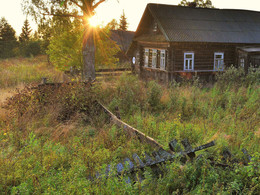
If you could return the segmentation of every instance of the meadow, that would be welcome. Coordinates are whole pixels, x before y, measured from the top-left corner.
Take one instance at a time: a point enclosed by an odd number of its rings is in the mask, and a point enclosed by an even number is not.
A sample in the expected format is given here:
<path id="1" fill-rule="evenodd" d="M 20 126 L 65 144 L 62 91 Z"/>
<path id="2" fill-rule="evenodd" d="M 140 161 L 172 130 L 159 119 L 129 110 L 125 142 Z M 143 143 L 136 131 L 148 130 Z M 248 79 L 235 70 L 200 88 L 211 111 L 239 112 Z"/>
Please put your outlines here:
<path id="1" fill-rule="evenodd" d="M 22 59 L 11 59 L 0 62 L 0 92 L 2 98 L 0 116 L 0 193 L 6 194 L 149 194 L 259 194 L 260 190 L 260 106 L 259 69 L 250 71 L 247 75 L 240 69 L 231 68 L 221 75 L 217 75 L 217 81 L 211 85 L 203 85 L 197 77 L 190 81 L 184 81 L 179 83 L 173 82 L 166 86 L 153 81 L 142 81 L 137 76 L 124 74 L 119 78 L 105 79 L 95 84 L 90 88 L 80 83 L 53 88 L 43 87 L 40 91 L 28 89 L 24 86 L 40 83 L 42 77 L 46 77 L 53 82 L 61 81 L 62 74 L 47 63 L 46 57 L 41 56 L 36 58 Z M 126 135 L 123 130 L 116 127 L 110 123 L 106 115 L 101 111 L 96 109 L 93 103 L 96 99 L 105 105 L 113 112 L 119 111 L 122 120 L 155 139 L 167 150 L 169 141 L 173 139 L 181 140 L 187 137 L 194 147 L 216 139 L 217 145 L 201 153 L 201 157 L 192 162 L 188 161 L 185 165 L 179 161 L 168 163 L 161 167 L 163 175 L 156 175 L 149 169 L 144 170 L 142 182 L 126 183 L 124 177 L 102 177 L 92 182 L 89 178 L 105 168 L 107 164 L 114 165 L 134 153 L 141 154 L 145 151 L 154 151 L 149 145 L 140 143 L 138 139 Z M 224 162 L 231 166 L 226 168 L 212 165 L 210 159 L 222 163 L 224 150 L 230 150 L 234 158 L 243 159 L 242 148 L 246 148 L 252 157 L 251 162 L 246 166 L 241 163 Z M 22 91 L 13 91 L 20 86 Z M 14 98 L 4 101 L 9 95 Z"/>

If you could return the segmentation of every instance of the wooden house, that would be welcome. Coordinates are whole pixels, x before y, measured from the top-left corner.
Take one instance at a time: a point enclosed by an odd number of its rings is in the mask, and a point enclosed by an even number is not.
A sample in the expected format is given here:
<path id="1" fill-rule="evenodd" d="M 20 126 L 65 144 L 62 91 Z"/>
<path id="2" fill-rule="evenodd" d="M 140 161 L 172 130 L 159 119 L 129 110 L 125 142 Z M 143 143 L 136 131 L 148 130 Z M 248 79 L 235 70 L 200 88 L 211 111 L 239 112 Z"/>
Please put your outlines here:
<path id="1" fill-rule="evenodd" d="M 127 54 L 132 58 L 134 70 L 143 78 L 152 78 L 167 82 L 182 76 L 190 77 L 195 74 L 208 77 L 220 71 L 224 71 L 226 67 L 233 65 L 236 66 L 241 66 L 247 69 L 250 65 L 259 66 L 260 62 L 260 12 L 255 11 L 227 9 L 197 8 L 158 4 L 148 4 L 145 10 Z"/>
<path id="2" fill-rule="evenodd" d="M 115 58 L 116 56 L 119 60 L 119 63 L 129 62 L 129 58 L 126 54 L 127 50 L 129 47 L 131 43 L 134 36 L 134 32 L 132 31 L 115 30 L 111 30 L 111 34 L 110 36 L 111 40 L 115 41 L 120 48 L 120 51 L 116 54 Z"/>

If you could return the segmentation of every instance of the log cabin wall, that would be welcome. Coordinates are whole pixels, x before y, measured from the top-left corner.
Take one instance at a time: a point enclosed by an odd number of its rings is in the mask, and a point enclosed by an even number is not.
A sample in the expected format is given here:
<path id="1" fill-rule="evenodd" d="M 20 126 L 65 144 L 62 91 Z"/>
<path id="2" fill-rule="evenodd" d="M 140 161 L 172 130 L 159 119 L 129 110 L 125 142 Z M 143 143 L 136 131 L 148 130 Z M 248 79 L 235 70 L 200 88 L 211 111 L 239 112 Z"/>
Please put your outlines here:
<path id="1" fill-rule="evenodd" d="M 139 50 L 140 56 L 140 77 L 146 80 L 156 80 L 160 82 L 167 83 L 169 79 L 168 78 L 168 68 L 173 65 L 172 64 L 171 56 L 169 51 L 171 51 L 170 46 L 170 44 L 166 42 L 160 42 L 162 43 L 157 42 L 153 43 L 149 42 L 139 42 L 140 49 Z M 165 50 L 166 54 L 165 61 L 165 70 L 163 70 L 159 68 L 145 67 L 144 64 L 145 59 L 144 58 L 145 49 L 152 49 L 161 50 Z M 150 63 L 152 60 L 152 55 L 149 51 L 149 55 L 148 60 Z M 157 57 L 157 67 L 160 62 L 160 58 L 158 54 Z"/>
<path id="2" fill-rule="evenodd" d="M 169 71 L 183 71 L 184 67 L 183 68 L 184 60 L 184 53 L 187 52 L 194 52 L 194 71 L 209 71 L 214 70 L 214 53 L 217 52 L 223 52 L 224 54 L 224 61 L 225 67 L 228 67 L 232 65 L 237 66 L 238 66 L 237 46 L 238 47 L 250 46 L 254 46 L 257 44 L 242 44 L 212 43 L 171 43 L 171 47 L 173 51 L 172 54 L 172 58 L 173 64 L 170 68 Z"/>
<path id="3" fill-rule="evenodd" d="M 236 61 L 236 46 L 238 45 L 230 44 L 231 45 L 225 44 L 203 43 L 172 43 L 173 53 L 173 66 L 172 66 L 170 71 L 183 71 L 184 69 L 183 65 L 184 63 L 184 53 L 187 52 L 194 52 L 194 71 L 201 71 L 199 70 L 207 71 L 214 70 L 214 53 L 217 52 L 223 52 L 224 54 L 224 61 L 225 67 L 230 66 L 231 64 L 235 65 Z"/>
<path id="4" fill-rule="evenodd" d="M 154 79 L 164 83 L 167 83 L 177 78 L 180 73 L 178 72 L 184 72 L 184 52 L 194 52 L 194 72 L 198 72 L 198 74 L 206 78 L 215 73 L 214 68 L 214 52 L 224 52 L 224 60 L 225 68 L 231 66 L 231 65 L 238 66 L 238 59 L 239 57 L 237 49 L 239 47 L 251 46 L 255 46 L 257 44 L 238 44 L 204 43 L 178 43 L 156 42 L 152 42 L 138 41 L 135 52 L 136 59 L 135 70 L 141 78 L 146 80 L 150 80 Z M 166 50 L 166 66 L 164 71 L 158 68 L 144 67 L 144 56 L 145 48 L 161 50 L 163 49 Z M 151 61 L 152 55 L 149 55 L 149 61 Z M 199 74 L 200 71 L 204 73 Z M 191 70 L 186 72 L 192 72 Z"/>

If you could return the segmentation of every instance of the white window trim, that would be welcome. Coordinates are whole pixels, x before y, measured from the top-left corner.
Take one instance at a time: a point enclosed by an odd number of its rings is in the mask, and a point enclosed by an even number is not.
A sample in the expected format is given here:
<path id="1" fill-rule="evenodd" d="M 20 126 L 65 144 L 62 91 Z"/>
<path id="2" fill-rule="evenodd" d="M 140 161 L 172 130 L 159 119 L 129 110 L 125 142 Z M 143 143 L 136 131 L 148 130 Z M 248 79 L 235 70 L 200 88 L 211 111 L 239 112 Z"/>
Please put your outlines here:
<path id="1" fill-rule="evenodd" d="M 144 62 L 144 66 L 147 67 L 148 67 L 149 61 L 149 49 L 147 48 L 145 48 Z M 148 52 L 148 55 L 146 55 L 146 52 Z"/>
<path id="2" fill-rule="evenodd" d="M 166 66 L 166 50 L 160 50 L 160 68 L 161 70 L 165 70 Z M 162 54 L 164 54 L 164 57 L 162 57 Z"/>
<path id="3" fill-rule="evenodd" d="M 224 52 L 215 52 L 214 55 L 214 71 L 223 71 L 224 69 Z M 223 60 L 223 64 L 222 69 L 219 69 L 219 63 L 217 66 L 216 61 L 216 56 L 218 55 L 222 55 L 222 58 L 221 59 Z"/>
<path id="4" fill-rule="evenodd" d="M 240 67 L 244 68 L 245 66 L 245 58 L 240 58 L 240 62 L 238 63 L 240 63 Z"/>
<path id="5" fill-rule="evenodd" d="M 157 61 L 157 49 L 152 49 L 152 68 L 156 69 Z M 155 56 L 153 55 L 156 54 Z"/>
<path id="6" fill-rule="evenodd" d="M 185 52 L 184 55 L 184 71 L 190 71 L 194 70 L 194 52 Z M 191 68 L 186 69 L 186 60 L 191 60 L 192 63 Z M 186 58 L 186 55 L 192 55 L 192 58 Z"/>

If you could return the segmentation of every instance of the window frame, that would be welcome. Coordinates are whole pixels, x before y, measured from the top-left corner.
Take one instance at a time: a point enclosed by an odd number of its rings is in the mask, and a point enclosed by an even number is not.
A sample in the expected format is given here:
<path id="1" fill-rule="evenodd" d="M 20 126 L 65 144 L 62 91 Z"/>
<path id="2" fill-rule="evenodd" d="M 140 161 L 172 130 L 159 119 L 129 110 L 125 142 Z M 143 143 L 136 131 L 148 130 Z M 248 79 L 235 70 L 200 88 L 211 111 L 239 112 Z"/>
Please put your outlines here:
<path id="1" fill-rule="evenodd" d="M 144 67 L 148 67 L 149 65 L 149 50 L 150 49 L 146 48 L 144 50 Z M 146 54 L 147 54 L 147 55 L 146 56 Z"/>
<path id="2" fill-rule="evenodd" d="M 153 65 L 150 67 L 156 69 L 157 63 L 157 49 L 152 49 L 152 63 L 151 64 Z"/>
<path id="3" fill-rule="evenodd" d="M 240 66 L 240 67 L 244 68 L 245 66 L 245 58 L 240 58 L 239 62 Z"/>
<path id="4" fill-rule="evenodd" d="M 193 71 L 194 69 L 194 55 L 195 57 L 194 52 L 185 52 L 184 55 L 184 71 Z M 189 60 L 188 68 L 186 70 L 186 60 Z M 185 57 L 188 55 L 192 55 L 192 57 L 190 58 Z M 190 68 L 190 60 L 192 63 Z"/>
<path id="5" fill-rule="evenodd" d="M 159 50 L 160 52 L 160 68 L 161 70 L 165 70 L 166 68 L 166 50 L 164 49 Z M 164 54 L 164 56 L 161 55 Z"/>
<path id="6" fill-rule="evenodd" d="M 224 52 L 214 52 L 214 71 L 223 71 L 224 69 Z M 221 60 L 223 61 L 222 68 L 221 70 L 219 67 L 219 62 L 217 65 L 216 63 L 217 59 L 216 58 L 217 55 L 221 55 L 222 56 Z M 216 68 L 217 66 L 218 68 Z"/>

